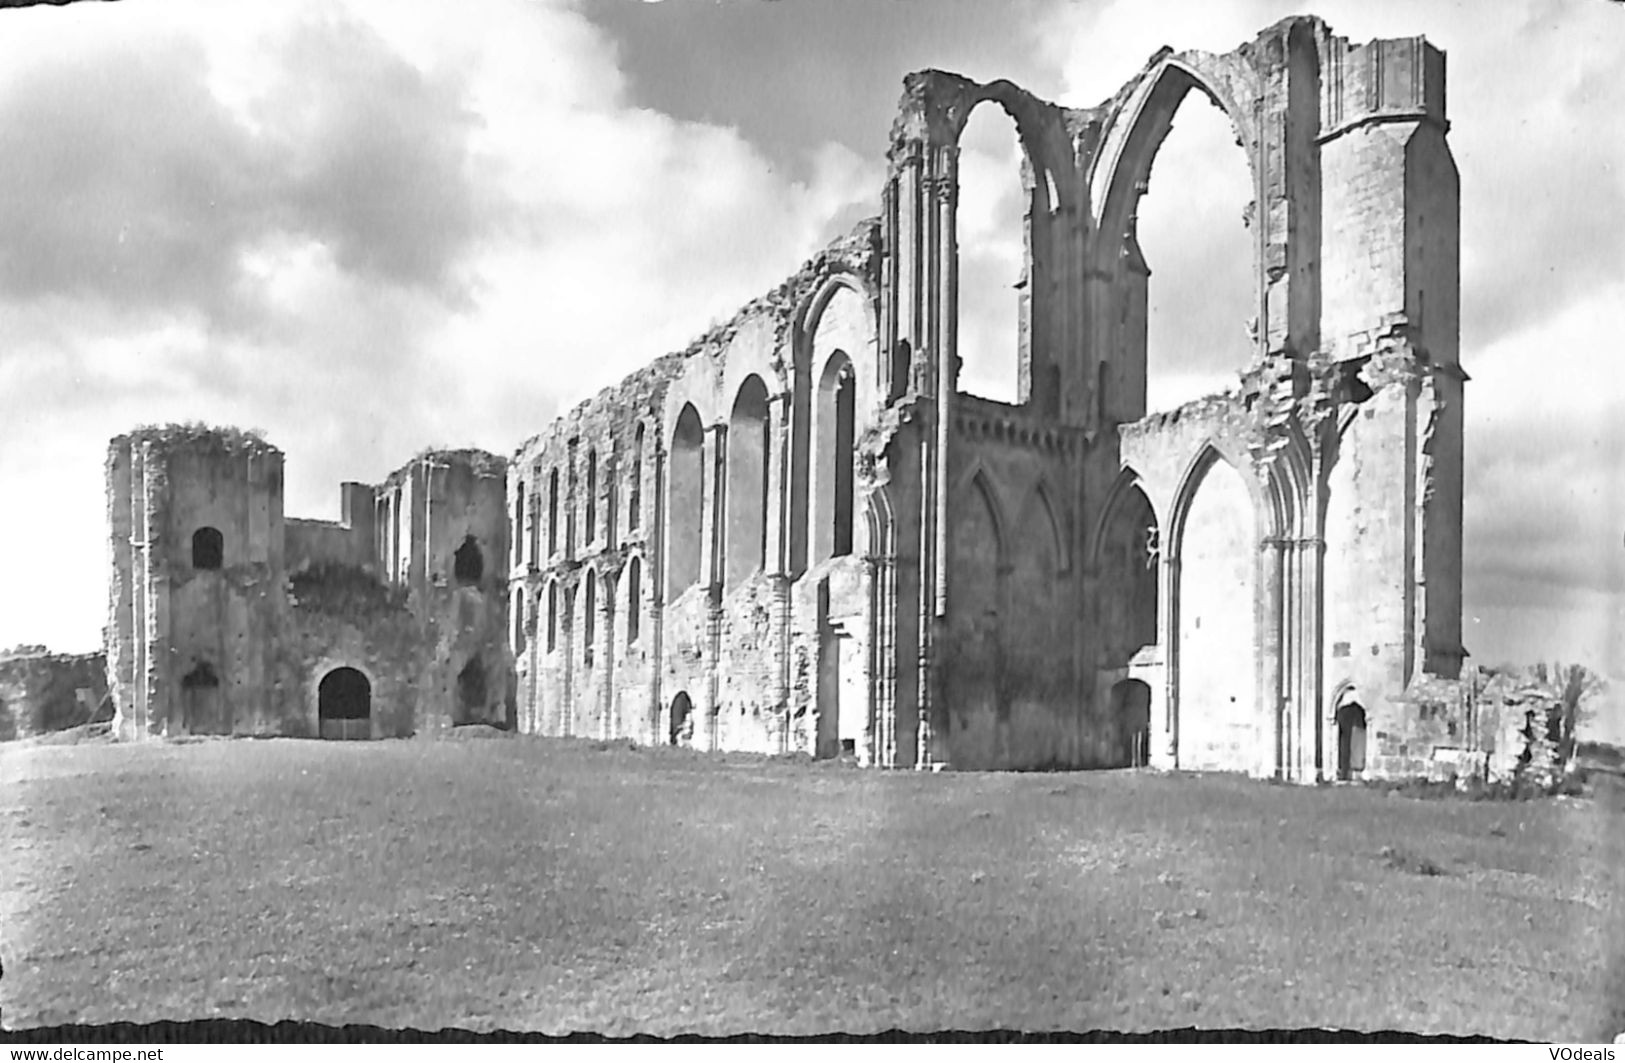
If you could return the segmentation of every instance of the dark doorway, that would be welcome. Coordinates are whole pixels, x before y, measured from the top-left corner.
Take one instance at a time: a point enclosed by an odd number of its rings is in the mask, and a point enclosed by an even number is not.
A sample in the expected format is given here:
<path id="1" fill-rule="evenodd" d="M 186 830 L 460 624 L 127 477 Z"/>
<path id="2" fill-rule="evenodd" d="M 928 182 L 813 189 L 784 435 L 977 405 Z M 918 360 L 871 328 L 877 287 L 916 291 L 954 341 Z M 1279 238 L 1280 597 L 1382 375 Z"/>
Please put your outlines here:
<path id="1" fill-rule="evenodd" d="M 184 733 L 225 735 L 231 733 L 231 719 L 221 691 L 220 682 L 212 666 L 206 662 L 200 662 L 181 680 Z"/>
<path id="2" fill-rule="evenodd" d="M 483 577 L 483 558 L 482 553 L 474 537 L 469 534 L 454 554 L 454 579 L 461 585 L 477 584 Z"/>
<path id="3" fill-rule="evenodd" d="M 1149 759 L 1151 689 L 1144 681 L 1128 678 L 1115 684 L 1111 691 L 1112 716 L 1117 721 L 1120 743 L 1118 758 L 1121 766 L 1144 767 Z"/>
<path id="4" fill-rule="evenodd" d="M 223 559 L 223 535 L 219 530 L 212 527 L 203 527 L 196 530 L 192 538 L 192 565 L 194 569 L 205 570 L 216 570 L 222 567 Z"/>
<path id="5" fill-rule="evenodd" d="M 1366 718 L 1363 706 L 1351 701 L 1341 704 L 1336 713 L 1338 742 L 1337 778 L 1344 781 L 1354 779 L 1362 773 L 1365 767 Z"/>
<path id="6" fill-rule="evenodd" d="M 679 692 L 674 699 L 671 706 L 669 730 L 669 740 L 671 745 L 683 745 L 690 744 L 692 740 L 692 703 L 686 692 Z"/>
<path id="7" fill-rule="evenodd" d="M 481 659 L 477 656 L 469 660 L 458 676 L 458 715 L 454 723 L 461 724 L 483 720 L 487 698 L 486 673 Z"/>
<path id="8" fill-rule="evenodd" d="M 320 738 L 334 740 L 364 740 L 372 737 L 370 713 L 370 682 L 363 673 L 353 667 L 340 667 L 327 672 L 318 685 L 318 712 Z"/>

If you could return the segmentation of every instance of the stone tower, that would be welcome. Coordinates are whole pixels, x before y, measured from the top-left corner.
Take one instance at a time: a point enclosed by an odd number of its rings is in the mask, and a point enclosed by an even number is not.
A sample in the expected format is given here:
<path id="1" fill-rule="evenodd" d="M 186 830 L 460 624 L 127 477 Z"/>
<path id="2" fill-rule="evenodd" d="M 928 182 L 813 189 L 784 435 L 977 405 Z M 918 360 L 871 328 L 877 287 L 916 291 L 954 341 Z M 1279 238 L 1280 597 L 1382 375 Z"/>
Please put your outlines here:
<path id="1" fill-rule="evenodd" d="M 117 706 L 115 732 L 124 739 L 166 734 L 276 731 L 278 724 L 274 660 L 283 582 L 283 454 L 260 438 L 236 431 L 173 426 L 138 430 L 111 441 L 106 465 L 112 571 L 107 647 L 109 684 Z"/>

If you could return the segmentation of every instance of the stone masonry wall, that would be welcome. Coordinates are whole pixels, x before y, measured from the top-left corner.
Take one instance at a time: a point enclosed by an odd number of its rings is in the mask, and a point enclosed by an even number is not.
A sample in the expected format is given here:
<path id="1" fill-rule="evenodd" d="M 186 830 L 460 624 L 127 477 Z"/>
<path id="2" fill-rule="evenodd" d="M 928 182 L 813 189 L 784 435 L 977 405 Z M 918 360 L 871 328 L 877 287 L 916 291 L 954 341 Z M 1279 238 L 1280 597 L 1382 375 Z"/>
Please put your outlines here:
<path id="1" fill-rule="evenodd" d="M 70 655 L 49 653 L 40 646 L 0 654 L 0 741 L 19 739 L 73 727 L 92 721 L 102 706 L 107 693 L 106 661 L 103 653 Z"/>

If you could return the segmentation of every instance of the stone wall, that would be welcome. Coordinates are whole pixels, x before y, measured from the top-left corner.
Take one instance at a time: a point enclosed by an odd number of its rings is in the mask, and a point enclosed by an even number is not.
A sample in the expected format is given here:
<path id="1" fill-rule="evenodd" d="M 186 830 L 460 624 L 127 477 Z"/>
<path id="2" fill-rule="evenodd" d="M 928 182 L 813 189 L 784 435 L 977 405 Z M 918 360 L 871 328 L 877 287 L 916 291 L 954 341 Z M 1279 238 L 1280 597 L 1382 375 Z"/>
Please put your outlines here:
<path id="1" fill-rule="evenodd" d="M 0 655 L 0 741 L 19 739 L 82 725 L 97 719 L 107 695 L 105 655 L 101 653 L 71 655 L 50 653 L 42 647 L 21 647 Z"/>
<path id="2" fill-rule="evenodd" d="M 507 643 L 505 559 L 509 551 L 505 461 L 478 451 L 427 451 L 378 486 L 344 484 L 340 522 L 284 519 L 281 452 L 254 436 L 234 430 L 181 425 L 144 429 L 114 440 L 109 448 L 108 485 L 113 572 L 106 668 L 117 710 L 116 730 L 123 739 L 190 734 L 318 736 L 325 733 L 320 686 L 336 669 L 355 668 L 370 686 L 369 708 L 351 736 L 380 737 L 433 734 L 462 722 L 512 726 L 512 662 Z"/>
<path id="3" fill-rule="evenodd" d="M 857 554 L 868 534 L 861 466 L 872 470 L 885 445 L 877 426 L 880 408 L 893 399 L 876 356 L 872 278 L 873 223 L 865 223 L 786 281 L 678 354 L 668 355 L 569 412 L 517 451 L 509 522 L 522 538 L 511 560 L 509 600 L 528 609 L 509 641 L 516 655 L 520 726 L 543 734 L 615 737 L 767 752 L 843 750 L 872 760 L 870 584 Z M 820 696 L 816 676 L 822 672 L 843 677 Z"/>
<path id="4" fill-rule="evenodd" d="M 1412 770 L 1421 747 L 1451 742 L 1461 707 L 1437 714 L 1402 695 L 1460 671 L 1461 411 L 1458 178 L 1445 140 L 1444 55 L 1419 38 L 1352 45 L 1316 18 L 1286 18 L 1228 53 L 1158 51 L 1109 101 L 1066 109 L 1010 85 L 930 70 L 907 75 L 877 213 L 682 351 L 666 355 L 571 410 L 503 460 L 474 452 L 425 452 L 376 488 L 346 484 L 341 522 L 282 522 L 279 453 L 212 439 L 116 441 L 108 463 L 115 578 L 107 662 L 130 733 L 162 733 L 174 718 L 174 670 L 212 653 L 237 701 L 230 729 L 308 728 L 310 679 L 342 657 L 378 687 L 381 732 L 435 733 L 464 722 L 509 723 L 529 732 L 836 756 L 892 767 L 1024 768 L 1131 764 L 1240 771 L 1301 781 Z M 1134 216 L 1175 111 L 1194 89 L 1228 114 L 1256 181 L 1253 352 L 1234 389 L 1163 413 L 1146 411 L 1146 319 L 1153 278 L 1139 252 Z M 959 391 L 958 135 L 980 105 L 1004 109 L 1021 143 L 1026 259 L 1013 347 L 1020 401 L 996 404 Z M 402 592 L 411 622 L 286 616 L 282 576 L 329 564 L 365 571 Z M 176 537 L 208 519 L 227 534 L 226 564 L 199 576 L 176 552 Z M 277 699 L 265 692 L 278 639 L 293 647 Z M 422 662 L 408 688 L 400 669 L 412 653 Z"/>

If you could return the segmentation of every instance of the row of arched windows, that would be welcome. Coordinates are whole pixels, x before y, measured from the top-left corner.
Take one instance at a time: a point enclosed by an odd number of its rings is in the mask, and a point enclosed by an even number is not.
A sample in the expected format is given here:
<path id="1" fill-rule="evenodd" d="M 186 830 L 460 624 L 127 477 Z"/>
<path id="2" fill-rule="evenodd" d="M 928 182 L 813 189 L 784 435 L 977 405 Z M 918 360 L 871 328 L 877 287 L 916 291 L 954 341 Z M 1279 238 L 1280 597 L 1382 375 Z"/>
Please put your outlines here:
<path id="1" fill-rule="evenodd" d="M 527 508 L 526 482 L 522 480 L 517 484 L 514 514 L 514 563 L 536 565 L 559 553 L 561 536 L 560 512 L 562 505 L 560 468 L 556 466 L 547 473 L 546 506 L 546 556 L 540 553 L 542 518 L 540 492 L 532 494 Z M 619 488 L 610 492 L 603 513 L 599 505 L 599 458 L 596 448 L 588 448 L 584 460 L 584 498 L 582 502 L 586 544 L 590 545 L 602 536 L 607 543 L 615 544 L 619 537 Z M 645 426 L 640 421 L 634 432 L 626 485 L 628 500 L 628 528 L 635 531 L 640 527 L 645 435 Z M 572 557 L 576 549 L 576 512 L 572 509 L 564 514 L 563 527 L 564 553 Z M 568 487 L 579 484 L 573 446 L 568 464 Z M 540 464 L 533 471 L 534 480 L 540 482 L 542 473 Z M 613 456 L 619 457 L 618 443 Z"/>
<path id="2" fill-rule="evenodd" d="M 557 581 L 549 580 L 545 592 L 538 594 L 532 614 L 533 619 L 545 624 L 545 653 L 557 651 L 561 624 L 561 603 L 565 614 L 574 608 L 575 590 L 567 591 L 561 596 Z M 642 593 L 642 559 L 634 556 L 628 563 L 625 572 L 626 597 L 624 607 L 626 646 L 631 647 L 639 641 L 641 631 Z M 586 667 L 593 668 L 596 646 L 599 582 L 596 571 L 589 568 L 583 581 L 584 609 L 582 619 L 583 660 Z M 525 594 L 522 589 L 515 592 L 513 603 L 514 618 L 513 645 L 516 655 L 525 649 Z M 612 608 L 619 611 L 623 603 L 614 600 L 614 582 L 610 581 L 604 594 L 613 601 Z M 535 616 L 543 607 L 545 597 L 545 619 Z"/>
<path id="3" fill-rule="evenodd" d="M 850 357 L 838 350 L 827 360 L 815 391 L 797 411 L 810 421 L 805 444 L 796 432 L 788 496 L 789 566 L 793 576 L 828 559 L 852 554 L 855 485 L 856 379 Z M 760 376 L 748 375 L 735 395 L 728 422 L 725 469 L 716 478 L 725 486 L 721 570 L 724 587 L 732 589 L 764 569 L 768 556 L 768 523 L 773 452 L 767 390 Z M 668 601 L 698 582 L 705 564 L 704 513 L 708 503 L 704 462 L 704 431 L 698 410 L 690 403 L 679 413 L 670 446 L 667 575 Z"/>

